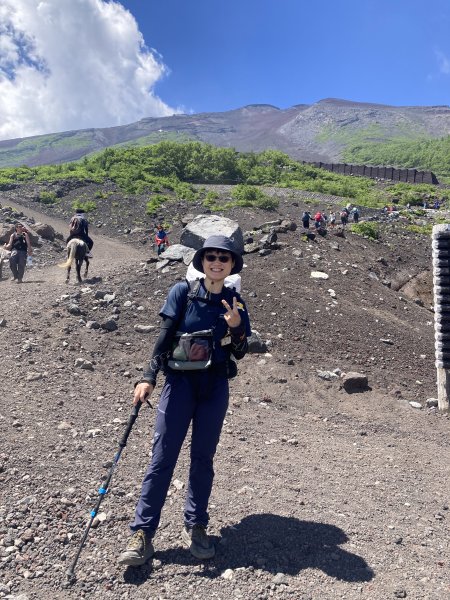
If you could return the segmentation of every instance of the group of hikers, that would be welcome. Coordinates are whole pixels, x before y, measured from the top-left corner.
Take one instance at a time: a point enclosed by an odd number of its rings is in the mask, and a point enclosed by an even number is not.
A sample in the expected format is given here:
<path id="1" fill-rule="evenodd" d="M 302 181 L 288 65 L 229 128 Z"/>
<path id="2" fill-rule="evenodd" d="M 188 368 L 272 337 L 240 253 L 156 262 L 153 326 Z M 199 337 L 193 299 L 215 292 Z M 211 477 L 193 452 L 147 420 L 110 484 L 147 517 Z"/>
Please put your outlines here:
<path id="1" fill-rule="evenodd" d="M 10 251 L 9 264 L 12 274 L 11 281 L 15 281 L 20 284 L 23 283 L 23 279 L 27 264 L 30 264 L 31 258 L 33 253 L 30 235 L 25 225 L 19 222 L 17 222 L 7 244 L 4 245 L 4 249 Z M 85 242 L 87 248 L 86 257 L 93 258 L 92 251 L 94 243 L 92 239 L 89 235 L 89 223 L 86 215 L 83 209 L 77 208 L 69 224 L 69 235 L 66 240 L 67 245 L 74 237 Z M 157 230 L 154 238 L 154 242 L 158 257 L 169 246 L 169 242 L 167 234 L 162 225 L 158 224 L 156 227 Z"/>
<path id="2" fill-rule="evenodd" d="M 19 284 L 23 283 L 23 278 L 27 264 L 30 264 L 31 257 L 33 253 L 30 235 L 26 227 L 22 223 L 17 222 L 7 244 L 4 245 L 4 249 L 10 251 L 9 264 L 12 274 L 11 281 L 15 281 Z M 88 251 L 86 255 L 88 258 L 92 258 L 92 250 L 94 242 L 89 235 L 89 224 L 83 209 L 76 209 L 75 215 L 71 218 L 69 226 L 69 234 L 66 243 L 75 238 L 80 239 L 85 242 Z"/>
<path id="3" fill-rule="evenodd" d="M 315 230 L 320 231 L 326 230 L 328 227 L 332 229 L 336 227 L 337 217 L 337 213 L 334 211 L 330 211 L 328 216 L 324 210 L 319 210 L 312 216 L 309 211 L 305 210 L 302 215 L 302 224 L 305 229 L 310 229 L 311 222 L 313 222 Z M 349 204 L 339 211 L 338 215 L 342 226 L 344 227 L 348 224 L 350 217 L 354 223 L 358 223 L 360 215 L 359 210 L 356 206 Z"/>

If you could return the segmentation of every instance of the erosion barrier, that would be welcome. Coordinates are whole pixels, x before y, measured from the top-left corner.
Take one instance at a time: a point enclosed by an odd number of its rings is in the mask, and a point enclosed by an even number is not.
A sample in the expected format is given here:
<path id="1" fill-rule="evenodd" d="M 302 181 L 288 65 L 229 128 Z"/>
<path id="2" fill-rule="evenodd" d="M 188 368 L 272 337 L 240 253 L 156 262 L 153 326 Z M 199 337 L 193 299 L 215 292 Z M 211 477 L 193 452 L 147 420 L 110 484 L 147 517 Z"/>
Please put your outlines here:
<path id="1" fill-rule="evenodd" d="M 397 169 L 393 167 L 381 166 L 353 165 L 351 164 L 341 163 L 304 162 L 304 164 L 309 164 L 315 167 L 320 168 L 340 174 L 360 176 L 377 179 L 385 179 L 408 183 L 417 183 L 438 184 L 439 182 L 434 173 L 430 171 L 421 171 L 414 169 Z"/>
<path id="2" fill-rule="evenodd" d="M 435 321 L 435 355 L 437 372 L 438 406 L 440 410 L 449 410 L 450 375 L 450 224 L 433 225 L 432 238 L 432 251 Z"/>

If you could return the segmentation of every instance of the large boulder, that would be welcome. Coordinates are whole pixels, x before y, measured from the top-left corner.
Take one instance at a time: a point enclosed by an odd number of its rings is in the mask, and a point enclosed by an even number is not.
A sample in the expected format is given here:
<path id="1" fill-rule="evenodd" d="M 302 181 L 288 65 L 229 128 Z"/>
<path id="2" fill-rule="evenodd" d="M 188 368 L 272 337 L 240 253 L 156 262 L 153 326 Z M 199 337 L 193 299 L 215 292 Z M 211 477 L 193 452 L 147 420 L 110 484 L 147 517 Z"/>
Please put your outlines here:
<path id="1" fill-rule="evenodd" d="M 55 240 L 55 230 L 50 225 L 43 223 L 37 223 L 34 225 L 34 229 L 35 233 L 44 239 L 51 241 Z"/>
<path id="2" fill-rule="evenodd" d="M 238 252 L 243 253 L 244 249 L 243 235 L 238 223 L 230 219 L 216 215 L 199 215 L 186 225 L 181 234 L 180 239 L 182 244 L 196 250 L 201 248 L 205 240 L 212 235 L 224 235 L 232 239 Z"/>
<path id="3" fill-rule="evenodd" d="M 185 246 L 181 244 L 175 244 L 168 247 L 165 251 L 160 254 L 160 258 L 164 260 L 183 261 L 186 265 L 190 263 L 192 259 L 195 252 L 192 248 Z"/>
<path id="4" fill-rule="evenodd" d="M 4 223 L 0 223 L 0 243 L 8 243 L 11 235 L 14 230 L 14 226 L 11 224 Z"/>

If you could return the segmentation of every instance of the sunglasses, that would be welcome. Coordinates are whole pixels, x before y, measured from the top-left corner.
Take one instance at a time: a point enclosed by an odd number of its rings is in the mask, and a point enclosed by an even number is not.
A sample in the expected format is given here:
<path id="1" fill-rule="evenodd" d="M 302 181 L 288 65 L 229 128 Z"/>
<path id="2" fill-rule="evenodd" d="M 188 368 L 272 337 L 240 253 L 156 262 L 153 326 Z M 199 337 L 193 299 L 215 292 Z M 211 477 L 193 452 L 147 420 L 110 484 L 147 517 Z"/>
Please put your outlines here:
<path id="1" fill-rule="evenodd" d="M 214 262 L 217 260 L 222 263 L 228 263 L 231 259 L 231 257 L 227 255 L 222 255 L 218 256 L 213 254 L 205 254 L 204 257 L 208 262 Z"/>

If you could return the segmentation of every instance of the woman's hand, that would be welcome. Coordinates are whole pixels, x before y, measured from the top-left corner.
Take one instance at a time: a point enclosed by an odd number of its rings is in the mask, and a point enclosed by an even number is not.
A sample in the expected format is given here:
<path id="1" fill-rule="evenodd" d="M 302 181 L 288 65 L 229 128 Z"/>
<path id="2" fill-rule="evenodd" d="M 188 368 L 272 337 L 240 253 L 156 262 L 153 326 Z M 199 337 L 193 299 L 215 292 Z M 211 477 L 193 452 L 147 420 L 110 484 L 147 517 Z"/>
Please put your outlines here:
<path id="1" fill-rule="evenodd" d="M 229 328 L 233 328 L 238 327 L 241 323 L 241 318 L 238 309 L 237 297 L 235 295 L 233 298 L 233 308 L 228 304 L 226 300 L 223 299 L 222 302 L 223 306 L 225 307 L 227 311 L 224 315 L 224 318 Z"/>
<path id="2" fill-rule="evenodd" d="M 144 382 L 138 383 L 135 388 L 134 393 L 133 404 L 136 405 L 140 402 L 143 403 L 150 398 L 154 388 L 154 386 L 149 383 L 145 381 Z"/>

